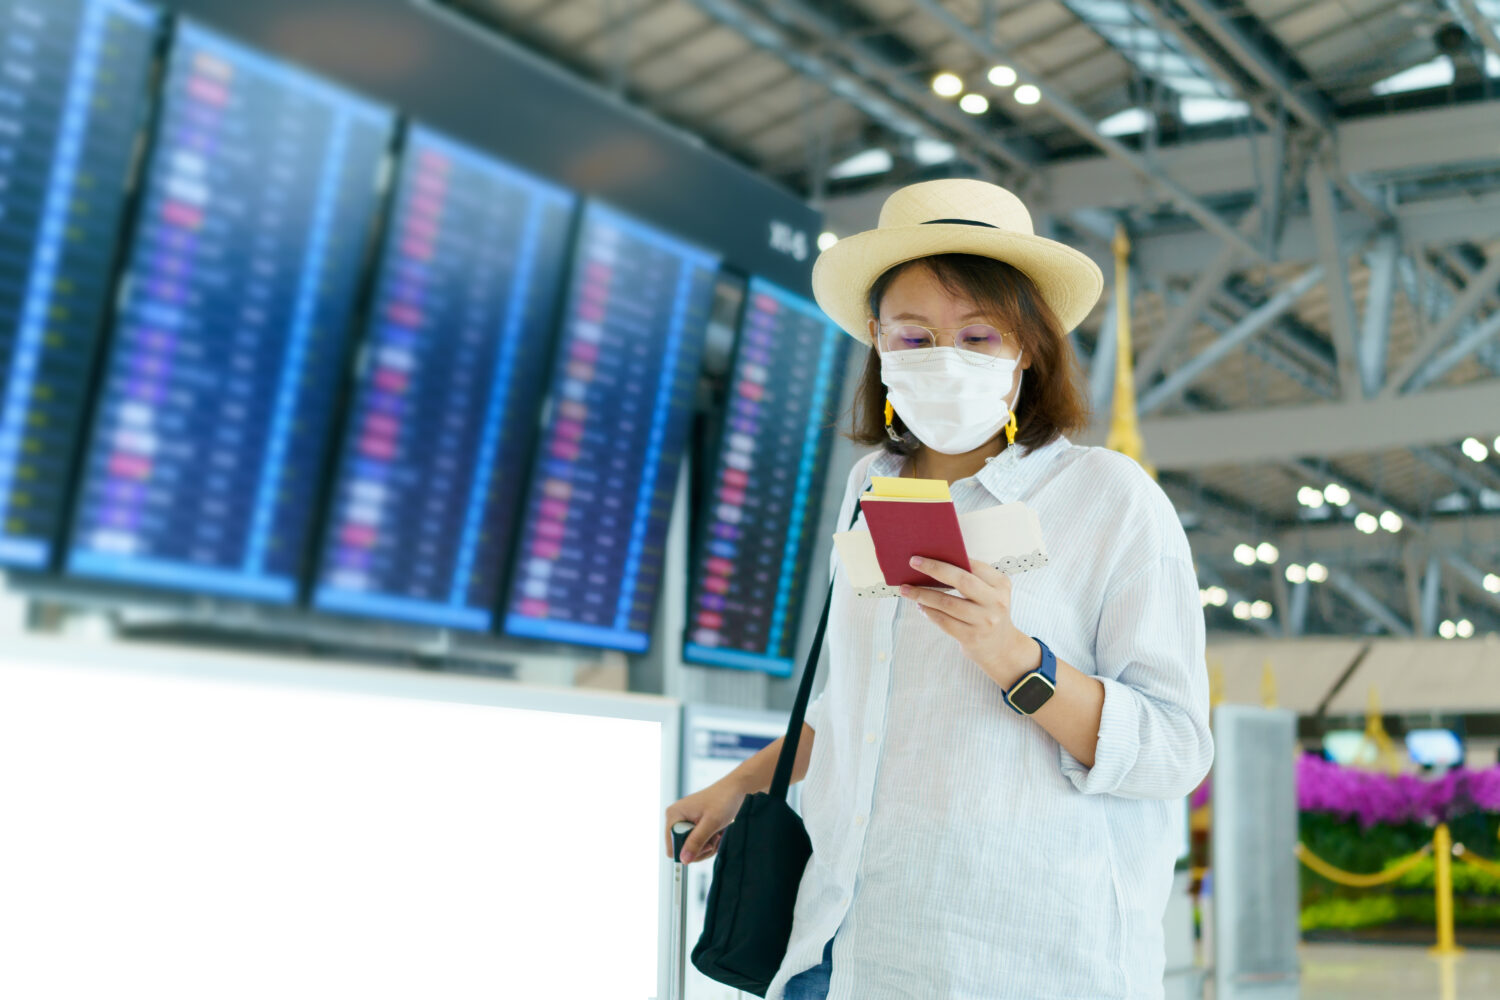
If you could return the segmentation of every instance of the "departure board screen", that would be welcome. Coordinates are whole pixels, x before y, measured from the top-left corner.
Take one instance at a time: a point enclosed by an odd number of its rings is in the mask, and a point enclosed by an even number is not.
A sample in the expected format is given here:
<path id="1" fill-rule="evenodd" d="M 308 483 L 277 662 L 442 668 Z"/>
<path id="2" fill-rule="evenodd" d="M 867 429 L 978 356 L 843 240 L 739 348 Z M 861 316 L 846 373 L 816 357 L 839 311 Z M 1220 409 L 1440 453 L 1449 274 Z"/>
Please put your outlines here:
<path id="1" fill-rule="evenodd" d="M 730 386 L 730 395 L 694 549 L 684 659 L 704 664 L 758 670 L 782 676 L 792 673 L 808 562 L 811 555 L 846 355 L 846 336 L 811 302 L 758 278 L 751 279 Z"/>
<path id="2" fill-rule="evenodd" d="M 0 0 L 0 564 L 37 569 L 50 566 L 62 519 L 106 307 L 126 197 L 125 188 L 133 149 L 144 124 L 157 22 L 153 9 L 127 0 Z"/>
<path id="3" fill-rule="evenodd" d="M 662 549 L 691 416 L 718 258 L 595 202 L 589 204 L 581 227 L 541 443 L 531 479 L 504 624 L 511 635 L 638 651 L 647 649 L 662 566 Z"/>
<path id="4" fill-rule="evenodd" d="M 185 22 L 179 25 L 165 77 L 163 104 L 85 466 L 67 568 L 72 573 L 109 580 L 281 602 L 295 600 L 347 354 L 351 315 L 378 206 L 378 179 L 393 122 L 388 112 L 314 77 Z"/>
<path id="5" fill-rule="evenodd" d="M 319 609 L 470 629 L 490 628 L 513 533 L 546 379 L 575 198 L 570 192 L 423 129 L 411 130 L 368 331 L 366 355 L 338 473 L 313 603 Z"/>

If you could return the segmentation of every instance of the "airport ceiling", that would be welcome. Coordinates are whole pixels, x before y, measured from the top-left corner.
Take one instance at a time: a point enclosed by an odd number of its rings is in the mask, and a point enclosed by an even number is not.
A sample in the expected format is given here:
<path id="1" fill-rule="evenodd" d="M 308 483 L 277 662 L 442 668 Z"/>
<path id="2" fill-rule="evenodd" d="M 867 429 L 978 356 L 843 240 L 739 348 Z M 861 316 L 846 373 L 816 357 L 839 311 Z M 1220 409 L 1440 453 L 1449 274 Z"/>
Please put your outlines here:
<path id="1" fill-rule="evenodd" d="M 1500 630 L 1500 82 L 1500 0 L 473 0 L 440 0 L 814 202 L 835 235 L 873 226 L 880 202 L 895 186 L 930 177 L 979 175 L 1020 191 L 1042 231 L 1087 250 L 1113 275 L 1109 238 L 1120 223 L 1133 239 L 1131 324 L 1137 389 L 1147 446 L 1194 542 L 1212 627 L 1272 634 L 1483 634 Z M 1114 317 L 1106 298 L 1075 335 L 1084 361 L 1112 356 Z M 1113 361 L 1090 379 L 1106 417 Z M 1246 549 L 1268 541 L 1277 558 L 1245 564 Z M 956 94 L 939 96 L 933 78 L 954 73 Z"/>

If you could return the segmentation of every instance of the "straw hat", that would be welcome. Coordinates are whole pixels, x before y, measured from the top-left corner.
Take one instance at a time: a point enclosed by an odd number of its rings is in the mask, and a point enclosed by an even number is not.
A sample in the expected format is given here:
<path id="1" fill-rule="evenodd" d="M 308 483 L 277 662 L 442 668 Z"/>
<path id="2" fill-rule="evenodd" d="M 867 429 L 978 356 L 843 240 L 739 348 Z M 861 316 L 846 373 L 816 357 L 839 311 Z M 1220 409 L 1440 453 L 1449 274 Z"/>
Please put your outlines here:
<path id="1" fill-rule="evenodd" d="M 882 205 L 878 227 L 840 240 L 817 257 L 811 278 L 817 304 L 847 333 L 869 346 L 867 295 L 875 279 L 892 266 L 917 258 L 946 253 L 967 253 L 993 258 L 1014 266 L 1031 278 L 1067 333 L 1090 313 L 1104 285 L 1100 269 L 1086 254 L 1058 242 L 1035 235 L 1028 210 L 1011 191 L 988 182 L 957 178 L 928 181 L 905 186 L 892 193 Z"/>

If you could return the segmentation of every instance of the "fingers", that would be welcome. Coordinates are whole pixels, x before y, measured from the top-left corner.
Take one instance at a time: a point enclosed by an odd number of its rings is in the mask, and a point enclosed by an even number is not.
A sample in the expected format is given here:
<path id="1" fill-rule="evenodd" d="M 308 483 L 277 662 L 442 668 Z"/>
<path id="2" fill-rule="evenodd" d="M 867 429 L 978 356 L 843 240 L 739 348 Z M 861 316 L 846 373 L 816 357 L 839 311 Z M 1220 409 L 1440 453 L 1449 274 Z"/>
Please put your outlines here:
<path id="1" fill-rule="evenodd" d="M 685 864 L 704 857 L 710 843 L 717 847 L 718 839 L 722 829 L 718 830 L 711 829 L 708 824 L 700 822 L 688 837 L 683 848 L 681 858 Z"/>
<path id="2" fill-rule="evenodd" d="M 997 596 L 989 584 L 973 573 L 947 562 L 919 557 L 912 557 L 911 566 L 957 590 L 966 598 L 981 603 L 993 601 Z"/>
<path id="3" fill-rule="evenodd" d="M 988 584 L 1004 597 L 1008 598 L 1012 578 L 1008 574 L 981 560 L 971 560 L 971 570 L 975 575 Z"/>
<path id="4" fill-rule="evenodd" d="M 962 641 L 965 637 L 960 634 L 961 630 L 969 628 L 970 623 L 954 617 L 935 607 L 921 606 L 921 610 L 925 617 L 942 629 Z"/>
<path id="5" fill-rule="evenodd" d="M 722 840 L 722 831 L 716 834 L 704 845 L 703 849 L 694 855 L 693 862 L 700 862 L 714 857 Z"/>
<path id="6" fill-rule="evenodd" d="M 934 589 L 921 587 L 911 587 L 902 589 L 902 596 L 914 601 L 928 610 L 938 610 L 955 619 L 970 625 L 979 626 L 985 624 L 990 613 L 988 604 L 943 593 Z"/>

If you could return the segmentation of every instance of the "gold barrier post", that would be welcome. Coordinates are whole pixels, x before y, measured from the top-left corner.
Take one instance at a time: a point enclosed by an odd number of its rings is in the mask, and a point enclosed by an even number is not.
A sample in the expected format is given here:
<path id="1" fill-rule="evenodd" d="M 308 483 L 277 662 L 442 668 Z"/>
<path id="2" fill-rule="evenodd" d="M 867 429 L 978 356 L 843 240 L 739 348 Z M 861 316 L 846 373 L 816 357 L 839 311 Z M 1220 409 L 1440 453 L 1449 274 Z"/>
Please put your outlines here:
<path id="1" fill-rule="evenodd" d="M 1434 833 L 1433 848 L 1435 872 L 1435 903 L 1437 922 L 1437 943 L 1429 952 L 1438 957 L 1457 955 L 1462 951 L 1455 943 L 1452 875 L 1453 845 L 1450 831 L 1446 824 L 1439 824 Z"/>

